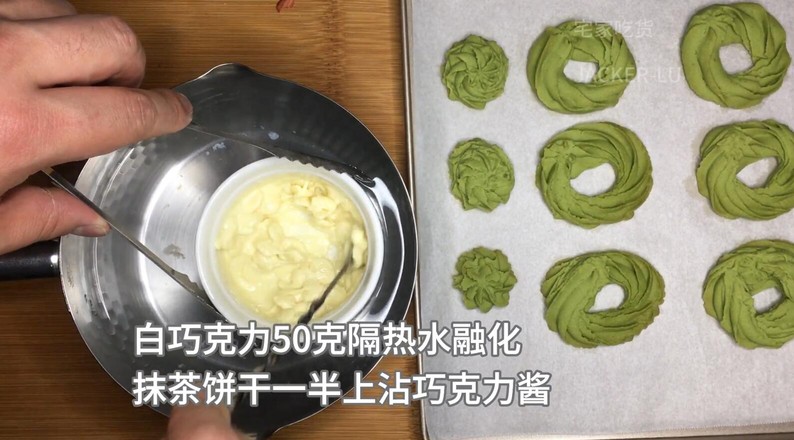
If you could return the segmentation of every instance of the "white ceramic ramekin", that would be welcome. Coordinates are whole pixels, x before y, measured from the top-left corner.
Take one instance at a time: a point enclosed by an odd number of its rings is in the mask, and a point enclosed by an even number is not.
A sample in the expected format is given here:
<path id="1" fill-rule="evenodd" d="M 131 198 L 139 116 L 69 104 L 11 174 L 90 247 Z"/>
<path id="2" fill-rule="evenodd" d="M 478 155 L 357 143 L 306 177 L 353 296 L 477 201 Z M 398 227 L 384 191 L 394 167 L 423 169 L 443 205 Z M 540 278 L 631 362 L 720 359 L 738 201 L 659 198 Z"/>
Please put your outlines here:
<path id="1" fill-rule="evenodd" d="M 316 320 L 345 323 L 351 321 L 362 310 L 375 288 L 380 277 L 383 261 L 383 232 L 378 211 L 361 186 L 349 176 L 280 158 L 267 158 L 248 165 L 240 169 L 221 184 L 211 197 L 201 217 L 197 233 L 196 254 L 200 280 L 211 301 L 221 314 L 231 322 L 240 326 L 247 326 L 250 321 L 255 321 L 260 326 L 269 327 L 274 324 L 255 314 L 236 300 L 225 285 L 218 265 L 215 244 L 224 216 L 236 200 L 250 187 L 265 179 L 282 174 L 301 173 L 321 178 L 340 190 L 351 199 L 360 212 L 364 221 L 368 242 L 368 259 L 366 269 L 358 288 L 352 293 L 346 302 L 330 313 Z"/>

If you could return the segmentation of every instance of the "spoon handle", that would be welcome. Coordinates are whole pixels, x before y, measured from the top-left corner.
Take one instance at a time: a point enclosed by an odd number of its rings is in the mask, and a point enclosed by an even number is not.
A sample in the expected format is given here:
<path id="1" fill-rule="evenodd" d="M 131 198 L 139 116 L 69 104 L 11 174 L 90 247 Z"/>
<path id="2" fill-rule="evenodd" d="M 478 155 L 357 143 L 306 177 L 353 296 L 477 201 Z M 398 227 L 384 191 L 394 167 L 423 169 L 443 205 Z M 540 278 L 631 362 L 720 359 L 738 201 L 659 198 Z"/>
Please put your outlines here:
<path id="1" fill-rule="evenodd" d="M 352 252 L 352 245 L 351 248 L 348 252 L 345 262 L 331 282 L 326 288 L 321 296 L 317 298 L 311 303 L 309 308 L 301 317 L 298 321 L 298 325 L 305 325 L 309 323 L 319 309 L 325 302 L 330 293 L 335 287 L 343 276 L 349 269 L 352 265 L 353 261 Z"/>
<path id="2" fill-rule="evenodd" d="M 298 320 L 297 325 L 307 325 L 325 302 L 330 293 L 353 264 L 352 245 L 346 257 L 345 262 L 331 282 L 325 289 L 322 295 L 314 300 L 307 311 Z M 230 407 L 232 421 L 235 426 L 240 426 L 241 422 L 250 417 L 253 408 L 250 405 L 250 392 L 245 392 L 237 394 L 231 409 Z M 258 366 L 252 371 L 259 372 L 270 372 L 275 365 L 282 354 L 278 354 L 270 350 L 266 358 L 265 363 Z M 256 439 L 263 439 L 268 437 L 273 433 L 258 433 Z"/>
<path id="3" fill-rule="evenodd" d="M 321 296 L 313 300 L 306 312 L 297 321 L 296 325 L 307 325 L 313 318 L 316 313 L 322 306 L 331 292 L 352 265 L 353 261 L 352 252 L 352 247 L 347 256 L 345 262 L 333 279 L 325 289 Z M 256 371 L 271 371 L 280 355 L 270 351 L 263 366 L 259 367 Z"/>

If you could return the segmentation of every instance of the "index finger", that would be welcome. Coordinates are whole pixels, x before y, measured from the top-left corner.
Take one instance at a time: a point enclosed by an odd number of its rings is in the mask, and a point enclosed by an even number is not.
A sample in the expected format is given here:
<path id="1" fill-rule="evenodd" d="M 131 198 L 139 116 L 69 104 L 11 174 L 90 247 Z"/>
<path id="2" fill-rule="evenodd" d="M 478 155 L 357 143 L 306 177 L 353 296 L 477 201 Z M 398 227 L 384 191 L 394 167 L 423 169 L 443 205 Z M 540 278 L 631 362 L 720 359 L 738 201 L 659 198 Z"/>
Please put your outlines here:
<path id="1" fill-rule="evenodd" d="M 0 28 L 0 35 L 13 49 L 14 64 L 6 75 L 39 88 L 68 85 L 90 85 L 100 83 L 117 86 L 138 87 L 143 79 L 146 61 L 145 52 L 138 38 L 130 26 L 119 17 L 96 15 L 76 15 L 6 23 Z"/>
<path id="2" fill-rule="evenodd" d="M 17 162 L 16 167 L 10 165 L 9 169 L 20 169 L 30 174 L 47 166 L 78 160 L 107 153 L 119 147 L 145 139 L 178 131 L 185 127 L 192 118 L 192 107 L 187 97 L 169 89 L 148 90 L 113 87 L 68 87 L 37 91 L 38 98 L 30 99 L 37 108 L 20 112 L 31 117 L 20 117 L 16 120 L 19 143 L 13 152 L 0 150 L 0 161 Z"/>

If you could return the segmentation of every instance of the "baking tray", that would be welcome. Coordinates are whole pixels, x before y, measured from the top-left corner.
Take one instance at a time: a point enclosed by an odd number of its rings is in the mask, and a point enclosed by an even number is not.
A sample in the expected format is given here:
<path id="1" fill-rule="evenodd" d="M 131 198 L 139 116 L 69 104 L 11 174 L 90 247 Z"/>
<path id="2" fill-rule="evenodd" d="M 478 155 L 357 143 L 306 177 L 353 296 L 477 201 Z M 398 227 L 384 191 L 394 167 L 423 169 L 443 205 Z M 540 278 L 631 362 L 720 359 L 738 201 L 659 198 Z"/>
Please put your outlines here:
<path id="1" fill-rule="evenodd" d="M 415 78 L 415 72 L 412 65 L 414 50 L 414 14 L 416 7 L 429 0 L 402 0 L 402 14 L 404 57 L 407 136 L 409 161 L 410 187 L 416 209 L 417 222 L 421 233 L 425 219 L 421 208 L 423 192 L 417 193 L 417 161 L 416 148 L 431 148 L 417 144 L 414 121 L 415 109 L 425 97 L 414 100 L 412 88 Z M 566 435 L 565 438 L 683 438 L 687 437 L 712 438 L 743 438 L 766 439 L 791 438 L 794 431 L 794 423 L 772 423 L 741 426 L 731 426 L 731 420 L 725 420 L 724 426 L 690 429 L 668 429 L 657 431 L 629 432 L 593 435 L 586 433 L 578 435 Z M 425 313 L 423 295 L 420 291 L 422 284 L 420 271 L 417 287 L 416 305 L 417 321 L 420 326 L 433 317 Z M 432 434 L 432 430 L 428 428 L 429 414 L 425 402 L 421 404 L 421 420 L 424 438 L 448 438 Z M 553 437 L 552 435 L 543 436 L 525 432 L 506 436 L 496 437 L 469 435 L 464 438 L 522 438 Z M 477 29 L 463 29 L 458 33 L 448 35 L 443 43 L 448 46 L 470 32 L 477 33 Z M 532 31 L 525 32 L 527 48 L 539 33 L 540 26 L 557 23 L 536 23 Z M 599 112 L 577 120 L 573 119 L 561 125 L 569 126 L 577 122 L 589 120 L 610 120 Z M 511 63 L 520 65 L 522 71 L 526 61 L 526 52 L 519 57 L 512 53 L 508 53 Z M 618 9 L 627 6 L 625 1 L 601 1 L 592 3 L 598 3 Z M 488 2 L 487 8 L 498 9 L 506 3 L 498 1 Z M 787 26 L 789 37 L 789 50 L 792 51 L 791 36 L 794 32 L 794 27 Z M 517 180 L 522 170 L 526 174 L 528 170 L 525 164 L 521 167 L 516 166 Z M 420 356 L 419 361 L 420 372 L 425 370 L 426 359 Z M 443 57 L 441 52 L 433 71 L 439 70 Z M 742 117 L 740 111 L 737 120 L 754 119 L 750 114 Z M 435 148 L 451 149 L 452 145 L 442 145 Z M 437 73 L 435 79 L 439 87 L 443 88 Z M 777 3 L 779 8 L 786 2 L 760 2 L 765 3 Z M 575 18 L 566 16 L 561 18 L 557 22 Z M 793 82 L 790 71 L 786 83 Z M 420 243 L 420 258 L 425 258 Z M 533 2 L 513 2 L 528 5 Z M 516 70 L 511 70 L 511 76 L 516 76 Z M 697 102 L 698 98 L 692 95 L 693 102 Z M 723 111 L 715 107 L 714 111 L 718 113 Z M 471 2 L 472 6 L 484 2 Z M 503 39 L 496 37 L 496 41 L 501 43 Z M 696 135 L 698 144 L 702 136 Z M 599 21 L 600 17 L 595 18 L 585 17 Z M 621 122 L 619 117 L 611 119 Z M 715 2 L 699 2 L 705 4 L 710 4 Z M 794 410 L 790 418 L 794 420 Z M 493 38 L 492 34 L 483 36 Z M 528 292 L 536 290 L 529 287 Z M 532 105 L 541 105 L 535 101 Z M 677 40 L 669 43 L 678 44 Z M 790 124 L 794 121 L 784 120 Z M 545 272 L 545 268 L 538 270 Z M 522 80 L 526 81 L 525 74 Z M 427 43 L 423 38 L 422 43 Z M 717 328 L 712 330 L 721 331 Z"/>

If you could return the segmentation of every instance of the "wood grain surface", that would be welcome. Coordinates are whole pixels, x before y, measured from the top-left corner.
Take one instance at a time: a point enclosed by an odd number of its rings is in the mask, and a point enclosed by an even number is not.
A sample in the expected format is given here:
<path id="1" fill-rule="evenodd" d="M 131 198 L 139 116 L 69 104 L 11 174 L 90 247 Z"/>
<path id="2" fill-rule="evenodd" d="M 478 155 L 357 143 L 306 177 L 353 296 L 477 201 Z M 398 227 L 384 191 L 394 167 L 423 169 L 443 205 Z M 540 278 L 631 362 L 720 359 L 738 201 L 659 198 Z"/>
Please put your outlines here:
<path id="1" fill-rule="evenodd" d="M 276 14 L 274 0 L 81 0 L 73 2 L 81 13 L 115 14 L 127 20 L 139 35 L 148 56 L 146 87 L 170 87 L 193 78 L 222 62 L 239 62 L 270 74 L 302 83 L 336 100 L 358 116 L 386 146 L 402 173 L 406 175 L 406 154 L 399 0 L 297 0 L 295 8 Z M 82 341 L 66 309 L 58 279 L 0 283 L 0 439 L 160 439 L 168 420 L 148 408 L 132 408 L 131 397 L 102 370 Z M 279 432 L 276 439 L 421 439 L 418 407 L 350 407 L 336 404 L 316 416 Z M 416 370 L 415 358 L 385 358 L 374 372 L 399 370 L 409 374 Z"/>

